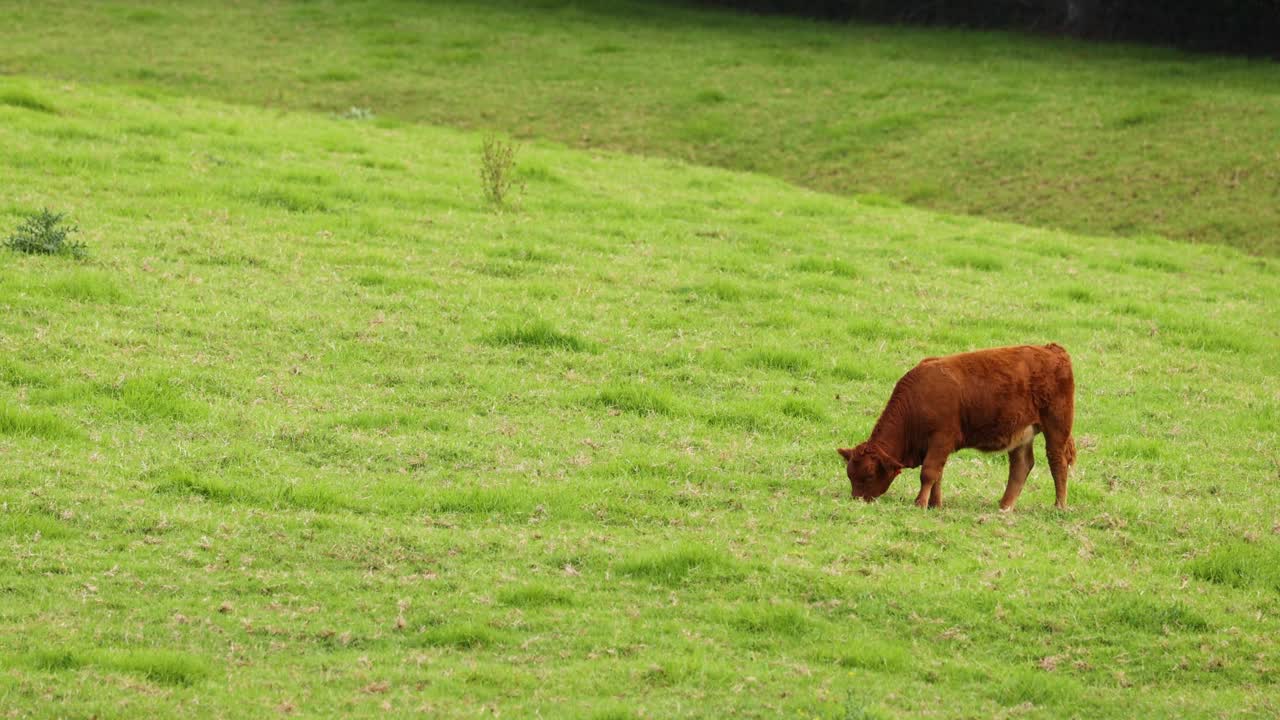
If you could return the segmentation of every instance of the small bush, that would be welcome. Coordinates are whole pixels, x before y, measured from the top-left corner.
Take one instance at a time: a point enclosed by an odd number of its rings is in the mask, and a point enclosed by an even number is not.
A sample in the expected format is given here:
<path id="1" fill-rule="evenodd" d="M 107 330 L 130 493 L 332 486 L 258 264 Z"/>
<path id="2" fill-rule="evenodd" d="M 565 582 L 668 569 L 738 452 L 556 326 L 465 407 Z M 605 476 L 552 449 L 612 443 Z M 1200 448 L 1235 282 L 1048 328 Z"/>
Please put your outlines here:
<path id="1" fill-rule="evenodd" d="M 62 213 L 56 213 L 46 208 L 26 219 L 4 243 L 5 247 L 17 252 L 47 255 L 69 255 L 76 258 L 84 258 L 87 254 L 87 249 L 82 243 L 68 239 L 71 234 L 77 231 L 76 226 L 64 222 L 66 215 Z"/>
<path id="2" fill-rule="evenodd" d="M 515 165 L 516 147 L 514 143 L 495 136 L 491 135 L 483 139 L 481 147 L 481 173 L 482 187 L 486 198 L 493 207 L 503 207 L 511 190 L 516 186 Z"/>

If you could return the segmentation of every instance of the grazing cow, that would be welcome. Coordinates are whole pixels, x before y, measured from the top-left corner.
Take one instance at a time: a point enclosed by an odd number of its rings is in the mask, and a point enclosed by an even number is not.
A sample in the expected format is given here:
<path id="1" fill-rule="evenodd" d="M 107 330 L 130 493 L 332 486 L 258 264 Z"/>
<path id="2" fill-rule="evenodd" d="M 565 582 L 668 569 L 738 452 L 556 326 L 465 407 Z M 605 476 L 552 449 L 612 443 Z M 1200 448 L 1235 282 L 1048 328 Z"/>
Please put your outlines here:
<path id="1" fill-rule="evenodd" d="M 1065 508 L 1069 468 L 1077 456 L 1072 431 L 1074 408 L 1074 382 L 1070 359 L 1065 349 L 1056 344 L 990 349 L 923 360 L 899 380 L 868 440 L 854 448 L 842 448 L 837 451 L 845 459 L 853 497 L 870 501 L 886 492 L 903 467 L 921 467 L 921 488 L 914 503 L 920 507 L 938 507 L 942 504 L 941 475 L 948 456 L 959 449 L 972 448 L 987 452 L 1009 452 L 1009 479 L 999 508 L 1006 510 L 1013 508 L 1034 462 L 1032 442 L 1036 433 L 1045 434 L 1047 455 L 1055 485 L 1057 508 Z"/>

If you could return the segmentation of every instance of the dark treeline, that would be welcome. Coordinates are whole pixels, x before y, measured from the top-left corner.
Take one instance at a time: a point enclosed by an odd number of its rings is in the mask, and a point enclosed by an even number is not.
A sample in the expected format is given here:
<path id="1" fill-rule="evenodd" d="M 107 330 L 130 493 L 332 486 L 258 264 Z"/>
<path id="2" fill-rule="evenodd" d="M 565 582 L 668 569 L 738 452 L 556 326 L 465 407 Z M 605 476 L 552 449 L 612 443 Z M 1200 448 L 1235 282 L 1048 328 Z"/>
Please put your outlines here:
<path id="1" fill-rule="evenodd" d="M 696 0 L 704 4 L 760 12 L 789 14 L 837 20 L 860 19 L 885 22 L 989 28 L 1014 28 L 1066 34 L 1095 39 L 1136 41 L 1169 45 L 1194 50 L 1280 57 L 1280 0 Z"/>

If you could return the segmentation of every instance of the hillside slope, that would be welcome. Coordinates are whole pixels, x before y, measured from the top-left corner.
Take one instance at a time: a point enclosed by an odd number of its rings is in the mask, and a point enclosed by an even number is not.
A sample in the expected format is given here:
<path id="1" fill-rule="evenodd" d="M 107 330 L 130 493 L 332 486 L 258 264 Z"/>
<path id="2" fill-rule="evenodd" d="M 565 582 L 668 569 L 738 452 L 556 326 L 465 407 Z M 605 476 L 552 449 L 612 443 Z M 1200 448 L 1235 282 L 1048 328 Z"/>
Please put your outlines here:
<path id="1" fill-rule="evenodd" d="M 518 208 L 494 213 L 481 202 L 475 135 L 283 113 L 115 89 L 0 78 L 0 228 L 43 206 L 69 211 L 91 253 L 86 262 L 0 252 L 0 699 L 23 715 L 247 717 L 425 712 L 435 716 L 740 717 L 1259 716 L 1275 711 L 1280 550 L 1276 481 L 1280 394 L 1280 266 L 1230 250 L 1157 241 L 1128 244 L 833 198 L 762 177 L 537 144 L 521 148 Z M 948 508 L 927 514 L 910 508 L 912 472 L 877 504 L 851 503 L 834 448 L 863 438 L 897 377 L 921 357 L 991 345 L 1055 340 L 1069 347 L 1077 365 L 1080 457 L 1067 514 L 1054 512 L 1042 453 L 1017 513 L 996 514 L 1004 459 L 963 453 L 947 466 Z"/>
<path id="2" fill-rule="evenodd" d="M 1009 34 L 831 24 L 705 11 L 634 0 L 426 3 L 413 0 L 245 0 L 236 3 L 48 0 L 38 3 L 0 1 L 12 42 L 0 44 L 0 74 L 38 75 L 72 81 L 129 84 L 264 106 L 342 112 L 357 106 L 386 118 L 470 128 L 496 128 L 585 148 L 606 148 L 774 175 L 809 187 L 844 194 L 873 192 L 923 207 L 1090 233 L 1130 236 L 1150 234 L 1231 245 L 1270 255 L 1280 253 L 1279 65 L 1119 45 L 1102 45 Z"/>

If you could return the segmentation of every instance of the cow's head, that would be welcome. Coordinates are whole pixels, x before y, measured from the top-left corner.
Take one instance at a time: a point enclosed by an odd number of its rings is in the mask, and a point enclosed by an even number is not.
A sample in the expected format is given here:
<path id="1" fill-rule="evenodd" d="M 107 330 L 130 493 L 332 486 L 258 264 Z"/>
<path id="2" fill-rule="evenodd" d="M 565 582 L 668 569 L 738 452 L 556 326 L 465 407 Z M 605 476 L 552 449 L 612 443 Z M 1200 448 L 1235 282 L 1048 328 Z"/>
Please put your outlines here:
<path id="1" fill-rule="evenodd" d="M 902 470 L 903 465 L 887 455 L 878 447 L 864 443 L 854 448 L 839 448 L 838 452 L 847 462 L 847 474 L 850 481 L 852 496 L 870 502 L 886 492 L 893 481 Z"/>

